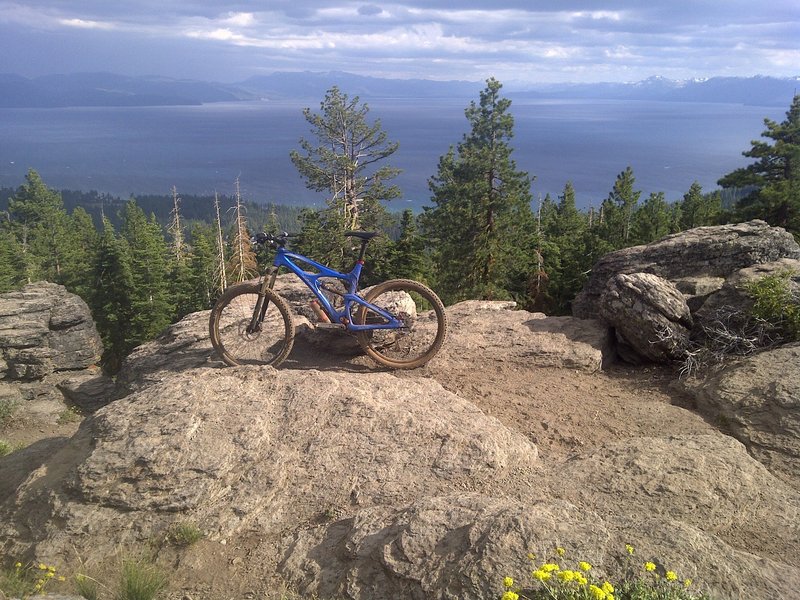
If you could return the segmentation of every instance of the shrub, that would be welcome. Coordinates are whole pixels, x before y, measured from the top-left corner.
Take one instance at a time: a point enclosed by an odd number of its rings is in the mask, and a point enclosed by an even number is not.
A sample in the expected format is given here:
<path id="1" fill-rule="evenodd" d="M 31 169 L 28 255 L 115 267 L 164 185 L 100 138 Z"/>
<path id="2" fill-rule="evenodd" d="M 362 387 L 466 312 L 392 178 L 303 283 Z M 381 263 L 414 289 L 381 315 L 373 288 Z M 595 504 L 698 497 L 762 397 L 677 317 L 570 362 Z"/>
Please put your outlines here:
<path id="1" fill-rule="evenodd" d="M 195 524 L 188 522 L 181 522 L 173 525 L 168 534 L 168 540 L 178 546 L 189 546 L 195 543 L 204 537 L 203 533 Z"/>
<path id="2" fill-rule="evenodd" d="M 695 594 L 690 591 L 691 579 L 682 579 L 675 571 L 659 569 L 652 561 L 640 562 L 633 558 L 634 548 L 627 544 L 628 575 L 617 584 L 597 575 L 593 566 L 585 561 L 565 561 L 566 550 L 557 547 L 552 560 L 538 563 L 535 556 L 528 555 L 532 562 L 531 586 L 519 587 L 511 577 L 504 577 L 502 600 L 709 600 L 705 594 Z M 568 562 L 575 562 L 569 569 Z"/>
<path id="3" fill-rule="evenodd" d="M 4 597 L 26 599 L 32 596 L 43 595 L 54 582 L 64 582 L 65 578 L 57 574 L 56 567 L 42 563 L 24 565 L 20 562 L 16 562 L 11 568 L 0 571 L 0 594 Z"/>
<path id="4" fill-rule="evenodd" d="M 796 274 L 790 271 L 782 271 L 775 274 L 766 276 L 745 286 L 746 291 L 753 299 L 754 303 L 751 313 L 754 317 L 768 322 L 787 341 L 800 341 L 800 295 L 792 291 L 792 277 Z"/>

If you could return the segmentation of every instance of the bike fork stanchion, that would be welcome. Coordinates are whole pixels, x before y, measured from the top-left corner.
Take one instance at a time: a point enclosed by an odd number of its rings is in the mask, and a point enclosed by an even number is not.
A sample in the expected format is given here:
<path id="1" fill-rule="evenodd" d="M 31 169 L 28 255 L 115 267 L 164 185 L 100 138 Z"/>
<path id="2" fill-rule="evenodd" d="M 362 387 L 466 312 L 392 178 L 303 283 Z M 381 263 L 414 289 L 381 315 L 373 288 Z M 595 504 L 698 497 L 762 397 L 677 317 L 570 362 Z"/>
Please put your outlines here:
<path id="1" fill-rule="evenodd" d="M 266 289 L 273 289 L 278 272 L 278 267 L 272 267 L 271 271 L 263 280 L 259 293 L 259 297 L 254 310 L 252 318 L 247 330 L 251 334 L 259 330 L 260 325 L 263 321 L 268 307 L 269 301 L 266 295 Z"/>

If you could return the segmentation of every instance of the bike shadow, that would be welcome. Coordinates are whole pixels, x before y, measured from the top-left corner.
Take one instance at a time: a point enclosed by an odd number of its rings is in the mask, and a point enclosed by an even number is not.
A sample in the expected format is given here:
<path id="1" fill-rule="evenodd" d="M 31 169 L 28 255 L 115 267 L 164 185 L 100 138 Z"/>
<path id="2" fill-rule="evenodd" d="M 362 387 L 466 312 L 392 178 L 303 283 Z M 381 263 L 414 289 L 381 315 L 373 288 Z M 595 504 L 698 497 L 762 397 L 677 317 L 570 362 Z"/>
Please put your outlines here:
<path id="1" fill-rule="evenodd" d="M 284 368 L 298 370 L 311 370 L 349 372 L 356 373 L 379 372 L 389 372 L 393 370 L 377 364 L 367 356 L 355 343 L 350 347 L 346 344 L 339 343 L 328 346 L 318 341 L 312 342 L 299 336 L 295 340 L 292 351 L 279 368 Z"/>

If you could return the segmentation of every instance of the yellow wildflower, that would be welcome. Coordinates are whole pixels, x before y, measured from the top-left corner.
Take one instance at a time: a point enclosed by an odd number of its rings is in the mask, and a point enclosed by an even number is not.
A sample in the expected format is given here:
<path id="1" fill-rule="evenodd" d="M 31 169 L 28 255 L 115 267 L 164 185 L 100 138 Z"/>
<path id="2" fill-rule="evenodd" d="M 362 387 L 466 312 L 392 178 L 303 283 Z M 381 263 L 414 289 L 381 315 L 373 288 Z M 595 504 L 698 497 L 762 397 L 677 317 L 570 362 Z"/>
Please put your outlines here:
<path id="1" fill-rule="evenodd" d="M 557 573 L 558 579 L 565 582 L 574 581 L 576 573 L 571 570 L 563 570 Z"/>
<path id="2" fill-rule="evenodd" d="M 58 579 L 59 582 L 63 582 L 67 580 L 66 579 L 64 576 L 59 576 Z"/>
<path id="3" fill-rule="evenodd" d="M 674 581 L 678 579 L 678 578 L 677 574 L 673 571 L 667 571 L 665 575 L 665 578 L 669 581 Z"/>
<path id="4" fill-rule="evenodd" d="M 45 577 L 49 579 L 55 576 L 54 572 L 50 571 L 48 571 L 45 576 Z"/>
<path id="5" fill-rule="evenodd" d="M 47 568 L 49 572 L 54 572 L 56 571 L 56 567 L 54 566 L 48 566 Z"/>
<path id="6" fill-rule="evenodd" d="M 596 585 L 592 584 L 589 588 L 590 593 L 595 600 L 605 600 L 606 596 L 606 592 Z"/>
<path id="7" fill-rule="evenodd" d="M 580 569 L 586 572 L 590 571 L 592 569 L 592 565 L 589 563 L 584 561 L 580 561 L 579 564 Z"/>
<path id="8" fill-rule="evenodd" d="M 684 580 L 684 585 L 687 589 L 692 583 L 692 579 L 688 578 Z"/>
<path id="9" fill-rule="evenodd" d="M 538 580 L 543 582 L 549 580 L 551 577 L 551 573 L 540 569 L 539 569 L 532 572 L 532 577 Z"/>
<path id="10" fill-rule="evenodd" d="M 20 562 L 16 562 L 15 564 L 15 568 L 18 569 L 20 569 L 22 567 L 22 563 Z"/>
<path id="11" fill-rule="evenodd" d="M 556 549 L 556 553 L 560 556 L 564 556 L 566 552 L 564 548 L 562 547 L 557 547 Z"/>
<path id="12" fill-rule="evenodd" d="M 613 586 L 610 582 L 606 581 L 605 581 L 602 586 L 603 592 L 604 590 L 607 594 L 611 594 L 615 591 Z"/>
<path id="13" fill-rule="evenodd" d="M 587 578 L 577 571 L 575 574 L 575 581 L 580 585 L 585 586 L 588 582 Z"/>
<path id="14" fill-rule="evenodd" d="M 503 581 L 503 583 L 504 587 L 509 588 L 513 586 L 514 582 L 513 578 L 509 577 L 505 577 Z"/>
<path id="15" fill-rule="evenodd" d="M 549 573 L 550 572 L 556 571 L 560 570 L 560 566 L 558 564 L 552 563 L 546 563 L 541 566 L 541 570 L 542 570 Z"/>
<path id="16" fill-rule="evenodd" d="M 527 556 L 528 559 L 531 560 L 535 560 L 536 556 L 534 553 L 530 552 L 529 552 Z"/>
<path id="17" fill-rule="evenodd" d="M 45 564 L 41 563 L 38 565 L 38 569 L 41 570 L 47 570 L 47 566 Z"/>
<path id="18" fill-rule="evenodd" d="M 654 563 L 650 562 L 646 562 L 645 564 L 644 562 L 644 569 L 649 572 L 651 572 L 655 570 L 656 569 L 656 565 Z"/>
<path id="19" fill-rule="evenodd" d="M 501 600 L 518 600 L 519 598 L 518 594 L 512 591 L 508 590 L 502 595 Z"/>
<path id="20" fill-rule="evenodd" d="M 626 544 L 625 547 L 629 555 L 633 555 L 634 551 L 634 547 L 632 545 L 628 544 Z"/>

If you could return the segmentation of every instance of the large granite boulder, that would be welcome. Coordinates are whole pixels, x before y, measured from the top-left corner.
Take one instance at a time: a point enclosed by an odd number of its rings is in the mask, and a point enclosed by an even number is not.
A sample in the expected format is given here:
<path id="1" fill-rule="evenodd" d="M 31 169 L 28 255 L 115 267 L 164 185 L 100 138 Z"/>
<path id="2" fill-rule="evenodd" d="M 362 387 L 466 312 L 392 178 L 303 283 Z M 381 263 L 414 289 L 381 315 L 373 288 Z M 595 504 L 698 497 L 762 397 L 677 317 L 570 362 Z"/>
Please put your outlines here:
<path id="1" fill-rule="evenodd" d="M 783 229 L 769 226 L 764 221 L 752 221 L 746 223 L 691 229 L 647 245 L 628 248 L 607 254 L 594 265 L 590 278 L 573 303 L 573 314 L 580 318 L 599 317 L 615 328 L 620 347 L 620 356 L 633 363 L 643 359 L 665 362 L 680 358 L 690 339 L 703 339 L 703 327 L 718 318 L 721 308 L 729 313 L 747 309 L 749 299 L 742 287 L 743 283 L 761 276 L 800 265 L 800 247 L 791 235 Z"/>
<path id="2" fill-rule="evenodd" d="M 168 377 L 97 411 L 84 421 L 76 435 L 38 469 L 27 473 L 24 451 L 1 460 L 0 511 L 0 543 L 14 555 L 34 544 L 37 555 L 67 561 L 77 548 L 84 559 L 103 557 L 121 541 L 144 542 L 180 517 L 196 521 L 213 539 L 229 539 L 250 530 L 279 531 L 330 513 L 337 514 L 372 505 L 401 505 L 421 495 L 435 495 L 451 489 L 487 491 L 503 480 L 512 481 L 517 473 L 530 471 L 537 462 L 536 446 L 431 380 L 402 381 L 386 373 L 354 374 L 251 367 L 226 369 L 195 369 Z"/>
<path id="3" fill-rule="evenodd" d="M 725 278 L 740 269 L 785 258 L 800 259 L 800 247 L 791 234 L 781 228 L 773 227 L 762 221 L 755 220 L 744 223 L 696 228 L 672 235 L 650 244 L 623 249 L 603 256 L 593 267 L 589 280 L 573 302 L 573 315 L 582 318 L 595 318 L 599 312 L 599 302 L 608 280 L 620 273 L 650 273 L 671 281 L 695 277 L 716 278 Z"/>
<path id="4" fill-rule="evenodd" d="M 655 275 L 646 273 L 620 274 L 610 279 L 600 300 L 600 316 L 615 329 L 619 353 L 630 362 L 635 362 L 637 353 L 654 362 L 666 362 L 680 358 L 688 345 L 692 323 L 691 313 L 684 297 L 672 283 Z"/>
<path id="5" fill-rule="evenodd" d="M 102 353 L 102 344 L 87 304 L 80 298 L 66 291 L 63 286 L 45 282 L 38 282 L 24 286 L 23 290 L 0 294 L 0 369 L 5 379 L 24 380 L 40 379 L 56 371 L 68 371 L 84 369 L 97 363 Z"/>

